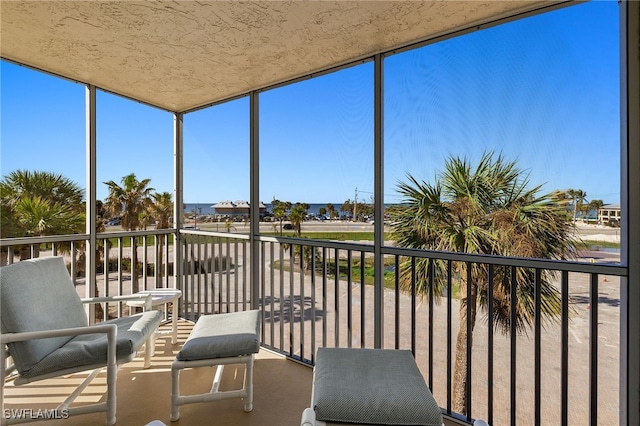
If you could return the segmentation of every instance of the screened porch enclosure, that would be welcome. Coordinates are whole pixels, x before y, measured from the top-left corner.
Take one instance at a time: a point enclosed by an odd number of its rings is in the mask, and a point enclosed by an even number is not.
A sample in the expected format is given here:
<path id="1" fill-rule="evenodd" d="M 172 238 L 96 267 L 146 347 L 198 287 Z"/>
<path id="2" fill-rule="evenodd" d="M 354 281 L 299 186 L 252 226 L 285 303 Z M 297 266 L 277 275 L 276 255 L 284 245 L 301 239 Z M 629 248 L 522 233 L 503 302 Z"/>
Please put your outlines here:
<path id="1" fill-rule="evenodd" d="M 295 1 L 289 8 L 266 5 L 262 16 L 256 4 L 223 12 L 238 19 L 243 11 L 263 24 L 254 29 L 257 40 L 268 27 L 279 43 L 264 50 L 245 43 L 244 58 L 211 60 L 210 46 L 201 68 L 227 69 L 215 77 L 184 78 L 189 73 L 169 60 L 154 62 L 160 40 L 137 41 L 138 61 L 159 66 L 135 86 L 129 63 L 108 62 L 114 71 L 90 79 L 70 64 L 79 58 L 64 53 L 60 60 L 69 70 L 54 68 L 46 48 L 42 64 L 28 48 L 22 58 L 10 41 L 29 27 L 23 17 L 32 12 L 41 23 L 47 6 L 3 4 L 2 37 L 11 39 L 2 50 L 3 68 L 42 75 L 43 82 L 73 93 L 72 124 L 41 121 L 52 135 L 69 131 L 69 156 L 80 157 L 69 169 L 84 176 L 86 213 L 85 234 L 1 238 L 2 264 L 19 262 L 24 252 L 34 257 L 63 255 L 81 296 L 114 296 L 155 288 L 180 288 L 182 300 L 165 313 L 193 323 L 202 315 L 261 309 L 262 349 L 312 368 L 318 347 L 410 349 L 448 423 L 470 424 L 479 417 L 493 424 L 634 424 L 640 422 L 640 324 L 640 291 L 633 283 L 640 282 L 640 129 L 639 6 L 634 2 L 606 5 L 565 2 L 527 2 L 511 7 L 486 2 L 486 12 L 473 9 L 465 21 L 454 2 L 446 19 L 422 35 L 414 19 L 437 15 L 405 1 L 357 9 L 336 5 L 324 11 L 312 2 L 308 13 Z M 600 247 L 601 228 L 582 228 L 587 245 L 568 260 L 405 247 L 398 244 L 387 216 L 389 207 L 406 204 L 397 187 L 411 176 L 426 184 L 437 181 L 448 161 L 457 156 L 474 160 L 487 151 L 515 160 L 531 186 L 543 185 L 545 194 L 593 180 L 605 181 L 591 197 L 618 197 L 621 208 L 617 248 Z M 148 176 L 157 191 L 170 191 L 174 207 L 170 228 L 127 231 L 112 224 L 98 232 L 98 202 L 105 198 L 103 183 L 120 177 L 142 163 L 153 163 Z M 90 4 L 67 2 L 50 20 L 82 19 L 110 28 L 104 16 L 143 16 L 138 2 L 93 9 Z M 281 40 L 273 16 L 290 19 L 305 15 L 335 37 L 321 38 L 309 29 L 309 51 Z M 302 236 L 296 234 L 294 220 L 266 217 L 258 206 L 274 207 L 277 201 L 322 204 L 324 210 L 301 221 Z M 247 218 L 222 218 L 196 209 L 228 200 L 250 206 Z M 472 300 L 472 270 L 487 276 L 476 314 L 460 300 Z M 499 300 L 500 282 L 516 283 L 522 274 L 532 277 L 533 298 L 525 299 L 515 283 Z M 123 303 L 101 306 L 90 318 L 124 317 L 133 311 Z M 556 315 L 548 315 L 542 282 L 547 280 L 559 296 Z M 466 369 L 461 376 L 466 395 L 463 410 L 456 410 L 456 372 L 462 362 Z M 442 270 L 443 289 L 424 282 L 420 267 Z M 599 150 L 584 152 L 575 147 L 588 138 L 599 141 Z M 380 19 L 378 30 L 363 30 L 353 20 Z M 358 26 L 353 38 L 339 40 L 332 31 Z M 533 315 L 521 324 L 517 304 L 529 304 Z M 609 24 L 593 29 L 581 21 L 597 16 Z M 165 12 L 171 25 L 181 22 L 159 2 L 152 7 Z M 403 16 L 398 29 L 387 22 L 386 16 Z M 373 38 L 359 52 L 353 44 L 366 36 Z M 154 16 L 154 24 L 143 30 L 156 35 L 161 26 Z M 53 108 L 57 97 L 43 94 L 43 103 Z M 184 61 L 198 61 L 195 53 L 183 56 L 166 47 Z M 197 6 L 189 2 L 182 12 L 197 15 Z M 285 34 L 297 44 L 299 27 Z M 357 215 L 357 201 L 371 210 Z M 353 204 L 341 211 L 342 197 Z M 330 220 L 329 203 L 339 212 Z M 95 60 L 107 64 L 99 48 Z M 246 62 L 264 60 L 259 68 Z M 569 164 L 581 163 L 579 174 Z M 193 40 L 194 52 L 204 43 Z M 336 22 L 317 21 L 326 15 Z M 52 169 L 66 173 L 58 163 Z"/>

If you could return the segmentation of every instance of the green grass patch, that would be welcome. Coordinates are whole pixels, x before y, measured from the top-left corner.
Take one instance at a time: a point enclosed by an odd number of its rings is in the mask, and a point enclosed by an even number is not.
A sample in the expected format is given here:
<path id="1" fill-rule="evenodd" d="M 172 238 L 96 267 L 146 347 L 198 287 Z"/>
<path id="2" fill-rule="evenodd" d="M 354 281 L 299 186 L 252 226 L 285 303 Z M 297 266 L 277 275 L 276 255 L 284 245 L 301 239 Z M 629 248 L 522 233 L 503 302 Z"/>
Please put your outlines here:
<path id="1" fill-rule="evenodd" d="M 355 231 L 353 232 L 301 232 L 301 238 L 320 240 L 347 241 L 374 241 L 374 232 L 365 232 Z M 280 236 L 293 238 L 297 238 L 296 233 L 291 231 L 284 231 L 282 235 L 279 233 L 261 233 L 261 235 L 270 236 Z M 384 237 L 386 241 L 389 237 L 390 233 L 385 233 Z"/>
<path id="2" fill-rule="evenodd" d="M 593 247 L 620 249 L 620 243 L 614 242 L 600 241 L 588 240 L 584 240 L 576 246 L 579 250 L 582 249 L 591 250 L 595 248 Z"/>
<path id="3" fill-rule="evenodd" d="M 351 283 L 362 284 L 363 272 L 364 268 L 364 285 L 374 285 L 374 263 L 373 259 L 366 259 L 363 266 L 360 259 L 352 259 L 351 264 Z M 385 259 L 384 282 L 384 286 L 391 289 L 395 288 L 395 271 L 389 268 L 394 264 L 393 259 Z M 349 276 L 349 263 L 347 259 L 339 259 L 337 268 L 338 280 L 348 280 Z M 336 279 L 336 263 L 333 259 L 327 262 L 327 279 L 330 281 Z M 281 267 L 286 271 L 290 271 L 290 261 L 274 261 L 274 269 L 280 269 Z M 322 266 L 317 261 L 318 266 L 315 273 L 322 273 Z M 305 275 L 310 275 L 311 270 L 305 270 Z M 296 262 L 295 267 L 298 271 L 299 264 Z"/>

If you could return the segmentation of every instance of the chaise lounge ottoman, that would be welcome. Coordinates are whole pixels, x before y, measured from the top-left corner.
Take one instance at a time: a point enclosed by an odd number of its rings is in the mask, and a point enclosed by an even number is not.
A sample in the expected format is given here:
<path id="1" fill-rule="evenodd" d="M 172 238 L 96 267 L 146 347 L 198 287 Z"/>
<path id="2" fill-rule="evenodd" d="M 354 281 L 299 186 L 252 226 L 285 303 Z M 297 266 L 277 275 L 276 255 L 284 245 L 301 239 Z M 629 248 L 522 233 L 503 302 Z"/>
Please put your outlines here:
<path id="1" fill-rule="evenodd" d="M 441 426 L 443 423 L 441 410 L 428 388 L 411 352 L 407 350 L 333 348 L 319 348 L 317 354 L 314 372 L 311 407 L 304 410 L 301 422 L 301 426 L 317 426 L 338 424 L 377 425 L 410 425 Z"/>
<path id="2" fill-rule="evenodd" d="M 247 311 L 222 314 L 206 315 L 199 318 L 187 340 L 172 364 L 171 422 L 180 418 L 179 406 L 184 404 L 213 401 L 232 398 L 244 398 L 244 409 L 247 413 L 252 410 L 253 390 L 253 370 L 254 356 L 260 349 L 260 335 L 259 331 L 260 315 L 258 310 Z M 208 393 L 180 396 L 179 374 L 181 370 L 187 368 L 208 367 L 217 366 L 212 388 Z M 229 364 L 245 364 L 246 368 L 243 388 L 238 390 L 220 391 L 219 386 L 224 366 Z"/>

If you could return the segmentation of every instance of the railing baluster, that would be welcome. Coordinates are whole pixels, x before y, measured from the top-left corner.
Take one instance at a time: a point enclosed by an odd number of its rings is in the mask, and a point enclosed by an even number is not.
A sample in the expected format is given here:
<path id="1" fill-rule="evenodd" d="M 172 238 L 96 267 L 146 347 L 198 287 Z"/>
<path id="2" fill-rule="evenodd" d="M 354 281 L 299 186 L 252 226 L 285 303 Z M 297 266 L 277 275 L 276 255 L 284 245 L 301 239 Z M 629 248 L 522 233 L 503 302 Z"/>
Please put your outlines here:
<path id="1" fill-rule="evenodd" d="M 226 300 L 227 308 L 227 312 L 231 312 L 231 269 L 229 265 L 231 265 L 231 243 L 229 238 L 225 238 L 225 248 L 224 259 L 225 257 L 224 267 L 225 281 L 227 285 L 227 302 Z"/>
<path id="2" fill-rule="evenodd" d="M 205 272 L 204 263 L 205 258 L 203 256 L 202 251 L 201 236 L 198 234 L 196 239 L 197 245 L 197 262 L 198 266 L 197 281 L 197 307 L 199 316 L 203 314 L 202 303 L 202 288 L 203 276 Z"/>
<path id="3" fill-rule="evenodd" d="M 410 314 L 411 328 L 411 351 L 414 357 L 416 352 L 416 319 L 415 315 L 416 305 L 416 285 L 417 287 L 416 278 L 416 258 L 412 256 L 411 261 L 411 310 Z"/>
<path id="4" fill-rule="evenodd" d="M 568 426 L 568 375 L 569 329 L 569 308 L 568 271 L 562 271 L 561 276 L 561 294 L 562 304 L 561 308 L 562 312 L 561 317 L 561 426 Z"/>
<path id="5" fill-rule="evenodd" d="M 430 389 L 433 389 L 433 354 L 434 330 L 433 326 L 434 316 L 434 259 L 429 258 L 428 261 L 428 299 L 429 297 L 428 327 L 428 385 Z"/>
<path id="6" fill-rule="evenodd" d="M 239 285 L 238 262 L 238 240 L 234 240 L 233 244 L 234 250 L 234 260 L 235 258 L 234 265 L 234 310 L 237 312 L 239 309 Z M 261 262 L 262 266 L 266 262 Z"/>
<path id="7" fill-rule="evenodd" d="M 223 264 L 224 259 L 222 238 L 218 237 L 217 252 L 217 269 L 218 283 L 217 281 L 218 289 L 218 313 L 224 313 L 223 300 L 224 281 L 223 276 L 224 265 Z"/>
<path id="8" fill-rule="evenodd" d="M 299 326 L 300 332 L 299 342 L 300 350 L 300 359 L 303 360 L 304 358 L 304 347 L 305 329 L 304 325 L 305 303 L 305 294 L 304 290 L 305 286 L 305 276 L 304 271 L 305 267 L 304 254 L 306 248 L 307 247 L 301 244 L 300 247 L 300 269 L 299 273 L 300 287 L 300 328 Z"/>
<path id="9" fill-rule="evenodd" d="M 452 276 L 452 261 L 447 259 L 447 362 L 447 413 L 452 414 L 452 378 L 452 306 L 452 283 L 453 285 Z"/>
<path id="10" fill-rule="evenodd" d="M 294 334 L 294 306 L 294 274 L 295 268 L 294 257 L 294 246 L 292 243 L 289 247 L 289 288 L 288 303 L 288 307 L 289 337 L 289 355 L 292 356 L 294 355 L 294 347 L 295 343 Z"/>
<path id="11" fill-rule="evenodd" d="M 589 327 L 589 396 L 590 410 L 589 417 L 591 425 L 596 426 L 598 423 L 598 306 L 599 300 L 598 275 L 593 272 L 590 276 L 590 296 Z"/>
<path id="12" fill-rule="evenodd" d="M 195 286 L 196 278 L 195 276 L 197 272 L 196 267 L 196 263 L 197 259 L 195 258 L 194 249 L 194 239 L 195 238 L 191 237 L 188 242 L 190 250 L 191 257 L 190 258 L 190 266 L 191 278 L 190 282 L 191 302 L 191 311 L 194 316 L 194 320 L 198 318 L 198 313 L 195 306 L 195 299 L 197 295 L 195 293 Z"/>
<path id="13" fill-rule="evenodd" d="M 361 348 L 365 348 L 366 324 L 366 314 L 365 300 L 366 292 L 365 282 L 366 278 L 365 257 L 365 252 L 361 250 L 361 266 L 360 289 L 360 326 L 360 330 Z"/>
<path id="14" fill-rule="evenodd" d="M 123 293 L 123 240 L 121 236 L 118 239 L 118 290 L 117 295 L 122 295 Z M 122 303 L 117 303 L 117 316 L 118 318 L 122 316 Z"/>
<path id="15" fill-rule="evenodd" d="M 340 294 L 339 285 L 339 276 L 340 272 L 339 257 L 339 249 L 335 248 L 335 253 L 334 259 L 335 265 L 335 274 L 334 285 L 335 289 L 334 293 L 335 305 L 334 304 L 335 312 L 335 325 L 334 323 L 335 331 L 335 347 L 340 347 L 339 338 L 339 320 L 340 316 L 339 303 L 339 292 Z"/>
<path id="16" fill-rule="evenodd" d="M 209 255 L 210 239 L 209 237 L 204 237 L 204 244 L 203 248 L 204 252 L 204 257 L 202 261 L 205 266 L 204 281 L 202 292 L 203 294 L 203 311 L 205 315 L 212 313 L 209 308 L 209 280 L 213 273 L 212 264 L 212 260 L 210 260 L 214 257 Z"/>
<path id="17" fill-rule="evenodd" d="M 542 423 L 541 414 L 541 340 L 541 323 L 542 319 L 541 304 L 541 289 L 542 283 L 541 270 L 537 267 L 535 270 L 535 304 L 534 345 L 534 419 L 535 425 L 539 425 Z"/>
<path id="18" fill-rule="evenodd" d="M 247 310 L 247 284 L 249 280 L 247 273 L 247 266 L 250 260 L 248 259 L 247 252 L 247 241 L 242 239 L 242 251 L 244 260 L 242 264 L 242 271 L 243 281 L 242 285 L 243 297 L 243 310 Z M 236 274 L 238 271 L 236 268 Z"/>
<path id="19" fill-rule="evenodd" d="M 395 269 L 394 280 L 395 285 L 394 289 L 395 311 L 394 319 L 395 339 L 395 350 L 400 348 L 400 255 L 395 255 L 395 259 L 394 265 Z"/>
<path id="20" fill-rule="evenodd" d="M 488 359 L 487 364 L 488 368 L 487 373 L 487 400 L 488 410 L 487 415 L 489 424 L 493 424 L 494 386 L 493 387 L 494 367 L 493 363 L 494 359 L 494 329 L 493 325 L 494 307 L 494 265 L 490 264 L 488 266 L 488 283 L 487 296 L 488 326 Z"/>
<path id="21" fill-rule="evenodd" d="M 352 287 L 353 283 L 352 276 L 352 250 L 348 250 L 347 253 L 347 347 L 350 348 L 352 347 L 353 334 L 353 326 L 352 322 L 353 318 L 352 311 L 353 302 L 352 297 Z"/>
<path id="22" fill-rule="evenodd" d="M 214 314 L 216 313 L 216 296 L 217 292 L 216 283 L 216 276 L 217 266 L 218 262 L 216 258 L 216 242 L 219 237 L 214 237 L 211 241 L 210 246 L 211 252 L 210 265 L 211 275 L 210 273 L 211 283 L 211 294 L 210 299 L 211 313 Z"/>
<path id="23" fill-rule="evenodd" d="M 327 278 L 327 248 L 323 246 L 322 251 L 322 308 L 323 312 L 322 325 L 322 347 L 327 347 L 327 285 L 328 287 Z"/>
<path id="24" fill-rule="evenodd" d="M 74 283 L 74 284 L 77 283 L 77 262 L 76 245 L 74 241 L 73 242 L 72 240 L 70 249 L 71 253 L 71 276 Z M 37 256 L 32 256 L 35 257 Z"/>
<path id="25" fill-rule="evenodd" d="M 283 352 L 284 350 L 284 324 L 285 320 L 284 313 L 285 295 L 284 286 L 284 248 L 282 244 L 279 244 L 279 259 L 280 281 L 279 305 L 280 307 L 280 351 Z"/>
<path id="26" fill-rule="evenodd" d="M 316 247 L 310 247 L 312 251 L 311 258 L 311 283 L 310 281 L 311 289 L 311 317 L 310 321 L 311 331 L 311 342 L 310 355 L 311 363 L 314 364 L 315 362 L 316 344 L 316 267 L 317 269 L 316 260 Z"/>
<path id="27" fill-rule="evenodd" d="M 516 326 L 517 284 L 516 267 L 512 266 L 511 268 L 510 299 L 510 366 L 511 370 L 510 391 L 510 420 L 512 425 L 516 425 L 516 376 L 517 373 L 516 368 L 516 336 L 517 330 Z"/>
<path id="28" fill-rule="evenodd" d="M 144 285 L 140 286 L 140 290 L 149 290 L 147 281 L 148 277 L 147 270 L 148 257 L 147 252 L 147 237 L 146 235 L 142 238 L 143 242 L 142 265 L 142 276 L 143 284 Z"/>
<path id="29" fill-rule="evenodd" d="M 476 309 L 473 297 L 473 287 L 472 283 L 473 277 L 472 271 L 473 265 L 471 262 L 467 262 L 466 265 L 466 342 L 466 377 L 465 381 L 466 391 L 466 415 L 467 421 L 471 421 L 472 417 L 472 345 L 472 329 L 473 325 L 472 320 L 472 309 Z"/>
<path id="30" fill-rule="evenodd" d="M 163 235 L 164 243 L 165 256 L 164 257 L 165 261 L 164 262 L 164 281 L 165 279 L 164 288 L 170 288 L 169 266 L 170 262 L 169 255 L 170 254 L 169 245 L 171 239 L 169 234 Z M 173 244 L 175 247 L 177 240 L 173 235 Z M 178 288 L 179 286 L 177 282 L 174 282 L 174 288 Z M 178 267 L 177 266 L 174 259 L 174 270 Z"/>
<path id="31" fill-rule="evenodd" d="M 276 298 L 275 297 L 275 268 L 271 267 L 270 270 L 270 297 L 271 303 L 269 304 L 270 312 L 270 326 L 271 332 L 270 336 L 271 340 L 270 343 L 272 347 L 275 347 L 275 333 L 274 329 L 275 325 L 274 320 L 274 306 Z M 274 243 L 270 242 L 269 244 L 271 265 L 273 265 L 274 255 Z"/>
<path id="32" fill-rule="evenodd" d="M 262 312 L 266 312 L 266 308 L 265 304 L 268 299 L 265 293 L 266 289 L 266 279 L 265 266 L 266 262 L 264 261 L 265 257 L 266 249 L 264 242 L 259 242 L 260 246 L 260 257 L 262 260 L 260 263 L 260 294 L 259 298 L 260 302 L 259 305 Z M 261 327 L 262 333 L 261 333 L 263 344 L 266 339 L 265 334 L 266 321 L 264 313 L 261 317 Z M 272 315 L 270 319 L 271 329 L 271 336 L 273 340 L 273 319 Z M 270 303 L 271 307 L 274 303 Z M 271 341 L 271 345 L 273 345 L 273 341 Z"/>

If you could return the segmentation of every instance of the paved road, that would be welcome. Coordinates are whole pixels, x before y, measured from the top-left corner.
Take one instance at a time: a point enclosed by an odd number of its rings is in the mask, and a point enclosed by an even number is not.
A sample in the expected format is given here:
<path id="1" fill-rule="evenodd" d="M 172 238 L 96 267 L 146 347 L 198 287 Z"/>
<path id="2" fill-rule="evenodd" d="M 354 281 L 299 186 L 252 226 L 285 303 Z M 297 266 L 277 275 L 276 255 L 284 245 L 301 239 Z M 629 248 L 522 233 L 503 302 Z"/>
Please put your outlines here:
<path id="1" fill-rule="evenodd" d="M 374 228 L 371 223 L 342 221 L 305 221 L 302 225 L 302 232 L 373 232 Z M 579 224 L 577 228 L 578 234 L 581 238 L 589 240 L 595 239 L 620 242 L 620 228 L 602 227 L 583 225 Z M 212 230 L 222 232 L 227 230 L 225 223 L 205 222 L 207 223 L 198 223 L 197 227 L 203 230 Z M 279 229 L 279 223 L 275 222 L 260 222 L 260 228 L 261 232 L 272 232 L 276 229 Z M 232 231 L 240 233 L 249 233 L 249 224 L 242 222 L 234 222 Z M 194 222 L 189 222 L 187 225 L 191 226 Z M 385 226 L 385 230 L 390 229 Z"/>

